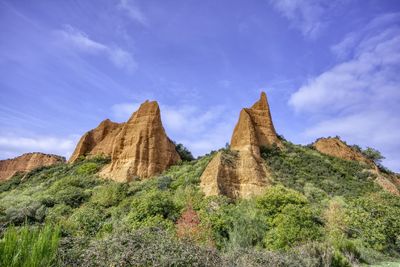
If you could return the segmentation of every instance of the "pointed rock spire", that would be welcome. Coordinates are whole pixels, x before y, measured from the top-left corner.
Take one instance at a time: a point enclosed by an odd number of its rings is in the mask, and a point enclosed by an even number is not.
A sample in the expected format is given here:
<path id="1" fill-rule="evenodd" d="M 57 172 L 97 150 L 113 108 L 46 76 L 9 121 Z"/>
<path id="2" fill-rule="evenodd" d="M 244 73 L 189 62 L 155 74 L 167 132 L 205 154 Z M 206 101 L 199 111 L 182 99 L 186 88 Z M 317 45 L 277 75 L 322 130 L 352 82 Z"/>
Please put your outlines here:
<path id="1" fill-rule="evenodd" d="M 173 142 L 167 137 L 161 121 L 161 116 L 159 106 L 156 101 L 146 101 L 132 115 L 127 122 L 119 124 L 106 120 L 101 123 L 98 127 L 88 132 L 82 137 L 69 161 L 71 162 L 75 161 L 81 156 L 107 155 L 111 157 L 111 163 L 104 168 L 100 173 L 101 176 L 119 181 L 129 181 L 139 177 L 146 178 L 160 173 L 170 166 L 180 161 L 180 157 L 176 151 Z"/>
<path id="2" fill-rule="evenodd" d="M 172 141 L 167 137 L 161 121 L 160 110 L 157 101 L 145 101 L 140 107 L 123 126 L 121 130 L 115 138 L 111 158 L 111 163 L 102 170 L 101 175 L 111 178 L 118 181 L 129 181 L 135 179 L 135 177 L 147 178 L 159 173 L 181 160 Z"/>
<path id="3" fill-rule="evenodd" d="M 201 188 L 206 195 L 217 195 L 221 194 L 234 198 L 247 198 L 253 195 L 261 194 L 270 183 L 269 174 L 260 156 L 260 146 L 270 146 L 275 144 L 279 147 L 283 147 L 283 145 L 277 136 L 273 125 L 266 94 L 262 92 L 259 100 L 250 108 L 245 108 L 241 110 L 238 122 L 236 125 L 232 136 L 230 149 L 233 151 L 225 152 L 219 152 L 211 161 L 206 168 L 201 177 Z"/>
<path id="4" fill-rule="evenodd" d="M 246 108 L 242 109 L 238 122 L 234 130 L 231 140 L 231 149 L 240 150 L 250 146 L 270 146 L 275 144 L 279 147 L 283 147 L 282 143 L 277 136 L 272 120 L 269 105 L 267 99 L 266 93 L 262 92 L 259 100 L 250 108 Z"/>

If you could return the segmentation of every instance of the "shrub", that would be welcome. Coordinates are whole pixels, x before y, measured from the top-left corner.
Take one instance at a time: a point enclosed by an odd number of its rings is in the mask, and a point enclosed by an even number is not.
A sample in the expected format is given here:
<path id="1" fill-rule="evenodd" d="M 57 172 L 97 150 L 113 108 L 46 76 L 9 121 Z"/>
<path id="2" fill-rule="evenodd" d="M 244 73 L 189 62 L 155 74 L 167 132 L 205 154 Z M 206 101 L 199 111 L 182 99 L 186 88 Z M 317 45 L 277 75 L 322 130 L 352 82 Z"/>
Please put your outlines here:
<path id="1" fill-rule="evenodd" d="M 134 198 L 131 204 L 131 210 L 127 217 L 128 224 L 135 229 L 151 226 L 159 224 L 164 228 L 172 228 L 174 223 L 177 219 L 180 213 L 180 209 L 174 202 L 170 193 L 166 191 L 159 191 L 154 189 L 148 192 L 142 193 L 143 195 Z"/>
<path id="2" fill-rule="evenodd" d="M 319 224 L 316 219 L 316 214 L 309 205 L 306 197 L 300 193 L 279 185 L 271 188 L 262 196 L 257 200 L 257 204 L 266 218 L 266 222 L 269 228 L 264 238 L 264 243 L 267 248 L 276 249 L 286 249 L 299 243 L 311 240 L 317 240 L 321 235 L 321 230 Z"/>
<path id="3" fill-rule="evenodd" d="M 90 201 L 95 204 L 97 204 L 104 207 L 109 207 L 117 205 L 125 196 L 126 195 L 125 190 L 125 185 L 123 184 L 112 182 L 107 183 L 109 184 L 102 185 L 94 189 Z"/>
<path id="4" fill-rule="evenodd" d="M 136 230 L 132 233 L 125 232 L 112 234 L 101 240 L 92 242 L 89 247 L 83 254 L 80 264 L 83 266 L 222 266 L 222 261 L 218 254 L 215 250 L 200 247 L 188 242 L 180 241 L 174 238 L 164 231 L 155 228 Z"/>
<path id="5" fill-rule="evenodd" d="M 3 237 L 0 241 L 0 266 L 31 266 L 33 267 L 52 266 L 55 261 L 60 235 L 60 227 L 54 227 L 50 225 L 46 225 L 41 229 L 31 228 L 27 226 L 23 226 L 19 230 L 12 226 L 6 230 Z"/>
<path id="6" fill-rule="evenodd" d="M 95 235 L 100 228 L 105 216 L 100 210 L 90 205 L 87 205 L 75 210 L 73 214 L 68 218 L 67 225 L 71 228 L 71 230 L 79 235 Z"/>
<path id="7" fill-rule="evenodd" d="M 86 162 L 82 164 L 76 169 L 76 173 L 80 175 L 90 175 L 96 173 L 100 168 L 100 166 L 94 162 Z"/>

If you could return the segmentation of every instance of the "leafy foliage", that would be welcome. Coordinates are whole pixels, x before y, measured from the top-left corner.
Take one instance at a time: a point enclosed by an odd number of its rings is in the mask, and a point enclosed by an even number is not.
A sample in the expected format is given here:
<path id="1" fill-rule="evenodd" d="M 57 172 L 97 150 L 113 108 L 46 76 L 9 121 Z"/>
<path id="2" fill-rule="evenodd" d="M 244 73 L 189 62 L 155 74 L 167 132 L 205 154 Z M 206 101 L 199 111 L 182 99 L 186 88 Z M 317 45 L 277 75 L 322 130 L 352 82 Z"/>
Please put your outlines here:
<path id="1" fill-rule="evenodd" d="M 177 144 L 175 148 L 178 153 L 180 157 L 183 161 L 190 161 L 194 160 L 194 158 L 191 152 L 182 144 Z"/>
<path id="2" fill-rule="evenodd" d="M 62 164 L 35 170 L 24 176 L 16 175 L 10 180 L 0 183 L 0 235 L 2 244 L 6 244 L 6 236 L 13 236 L 13 242 L 28 244 L 27 232 L 38 235 L 45 229 L 53 229 L 49 233 L 56 233 L 60 240 L 47 249 L 48 259 L 42 259 L 38 252 L 37 260 L 41 265 L 80 266 L 216 266 L 348 266 L 355 263 L 385 260 L 400 253 L 399 198 L 382 192 L 374 183 L 371 174 L 364 171 L 366 166 L 355 162 L 349 162 L 323 155 L 308 147 L 297 146 L 283 140 L 286 147 L 282 150 L 275 147 L 261 148 L 261 154 L 270 170 L 274 185 L 267 189 L 263 195 L 245 200 L 232 200 L 223 196 L 205 197 L 199 188 L 201 175 L 214 153 L 194 160 L 185 161 L 173 166 L 157 177 L 128 183 L 120 183 L 97 178 L 97 173 L 109 159 L 100 157 L 81 160 L 73 164 Z M 24 266 L 21 262 L 27 262 L 18 248 L 30 245 L 7 245 L 8 249 L 0 265 L 13 266 L 12 259 L 20 257 L 16 266 Z M 227 161 L 234 159 L 235 153 L 225 147 L 224 154 Z M 44 239 L 52 241 L 53 235 L 43 235 Z M 28 266 L 38 266 L 30 261 Z"/>

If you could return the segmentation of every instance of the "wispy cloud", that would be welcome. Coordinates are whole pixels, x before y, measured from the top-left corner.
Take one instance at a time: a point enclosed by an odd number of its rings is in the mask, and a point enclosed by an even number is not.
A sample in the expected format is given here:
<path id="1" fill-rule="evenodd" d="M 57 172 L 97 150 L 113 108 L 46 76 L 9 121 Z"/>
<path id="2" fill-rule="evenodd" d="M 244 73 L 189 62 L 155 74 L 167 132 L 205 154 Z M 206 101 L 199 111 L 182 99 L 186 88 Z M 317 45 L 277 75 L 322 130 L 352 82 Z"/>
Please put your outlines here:
<path id="1" fill-rule="evenodd" d="M 194 155 L 202 155 L 209 152 L 213 149 L 217 149 L 223 147 L 227 141 L 229 142 L 236 118 L 238 114 L 233 114 L 227 115 L 228 111 L 222 106 L 217 106 L 211 107 L 206 110 L 201 109 L 197 107 L 185 105 L 176 106 L 160 104 L 161 113 L 163 124 L 170 138 L 187 146 L 192 151 Z M 140 103 L 120 103 L 111 107 L 113 114 L 113 119 L 120 121 L 124 121 L 128 119 L 135 110 L 139 107 Z"/>
<path id="2" fill-rule="evenodd" d="M 367 145 L 375 146 L 385 152 L 392 153 L 393 148 L 400 151 L 400 122 L 398 115 L 400 111 L 399 105 L 400 101 L 400 78 L 399 74 L 400 67 L 400 15 L 387 14 L 378 17 L 358 32 L 350 34 L 336 47 L 342 57 L 347 57 L 344 61 L 308 81 L 291 96 L 289 103 L 296 111 L 310 114 L 317 118 L 317 123 L 305 132 L 308 136 L 333 135 L 338 134 L 352 141 Z M 398 162 L 394 168 L 400 169 L 400 163 Z M 398 151 L 394 157 L 400 158 Z"/>
<path id="3" fill-rule="evenodd" d="M 148 24 L 148 22 L 147 18 L 135 3 L 131 0 L 120 0 L 117 7 L 122 10 L 125 11 L 128 16 L 133 20 L 145 26 L 149 25 Z"/>
<path id="4" fill-rule="evenodd" d="M 325 28 L 328 22 L 326 19 L 326 14 L 335 6 L 335 2 L 339 2 L 336 0 L 332 1 L 316 0 L 269 0 L 270 4 L 283 16 L 287 18 L 290 22 L 292 27 L 299 30 L 304 36 L 312 38 L 316 37 L 320 32 L 324 28 Z"/>
<path id="5" fill-rule="evenodd" d="M 103 55 L 107 56 L 110 61 L 117 67 L 125 70 L 129 72 L 133 71 L 137 68 L 137 64 L 130 52 L 126 51 L 119 47 L 115 46 L 110 46 L 93 40 L 84 32 L 75 28 L 70 25 L 65 25 L 62 30 L 57 30 L 56 32 L 58 36 L 61 36 L 61 40 L 66 44 L 70 46 L 75 48 L 81 52 L 92 54 L 96 54 Z"/>
<path id="6" fill-rule="evenodd" d="M 27 136 L 6 135 L 2 135 L 0 138 L 0 158 L 8 158 L 15 157 L 24 153 L 31 152 L 40 152 L 47 153 L 56 154 L 64 156 L 68 158 L 71 154 L 76 144 L 77 136 L 63 138 L 51 136 L 33 136 L 25 137 Z"/>

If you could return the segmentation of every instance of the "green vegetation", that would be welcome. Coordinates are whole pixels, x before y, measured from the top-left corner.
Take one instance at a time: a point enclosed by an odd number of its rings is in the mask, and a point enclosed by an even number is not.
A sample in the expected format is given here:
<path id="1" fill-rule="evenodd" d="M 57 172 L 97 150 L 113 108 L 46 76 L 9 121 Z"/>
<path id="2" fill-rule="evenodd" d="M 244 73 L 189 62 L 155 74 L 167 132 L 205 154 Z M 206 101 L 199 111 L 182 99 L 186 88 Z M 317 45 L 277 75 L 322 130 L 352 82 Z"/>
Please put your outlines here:
<path id="1" fill-rule="evenodd" d="M 36 170 L 25 176 L 17 175 L 7 181 L 0 183 L 0 266 L 302 266 L 306 267 L 329 266 L 347 266 L 397 261 L 400 251 L 400 198 L 384 192 L 373 182 L 374 177 L 365 171 L 365 165 L 341 160 L 320 154 L 312 148 L 294 145 L 285 141 L 286 148 L 281 151 L 274 147 L 261 149 L 261 153 L 272 175 L 274 184 L 263 195 L 246 200 L 232 200 L 222 196 L 204 197 L 199 187 L 201 174 L 212 158 L 213 154 L 193 160 L 184 161 L 152 179 L 127 183 L 119 183 L 98 178 L 97 173 L 109 160 L 100 157 Z"/>
<path id="2" fill-rule="evenodd" d="M 40 229 L 26 226 L 24 226 L 18 229 L 12 226 L 8 228 L 3 234 L 3 238 L 0 242 L 0 266 L 14 266 L 39 267 L 50 266 L 55 262 L 60 236 L 60 227 L 56 226 L 46 225 Z"/>

